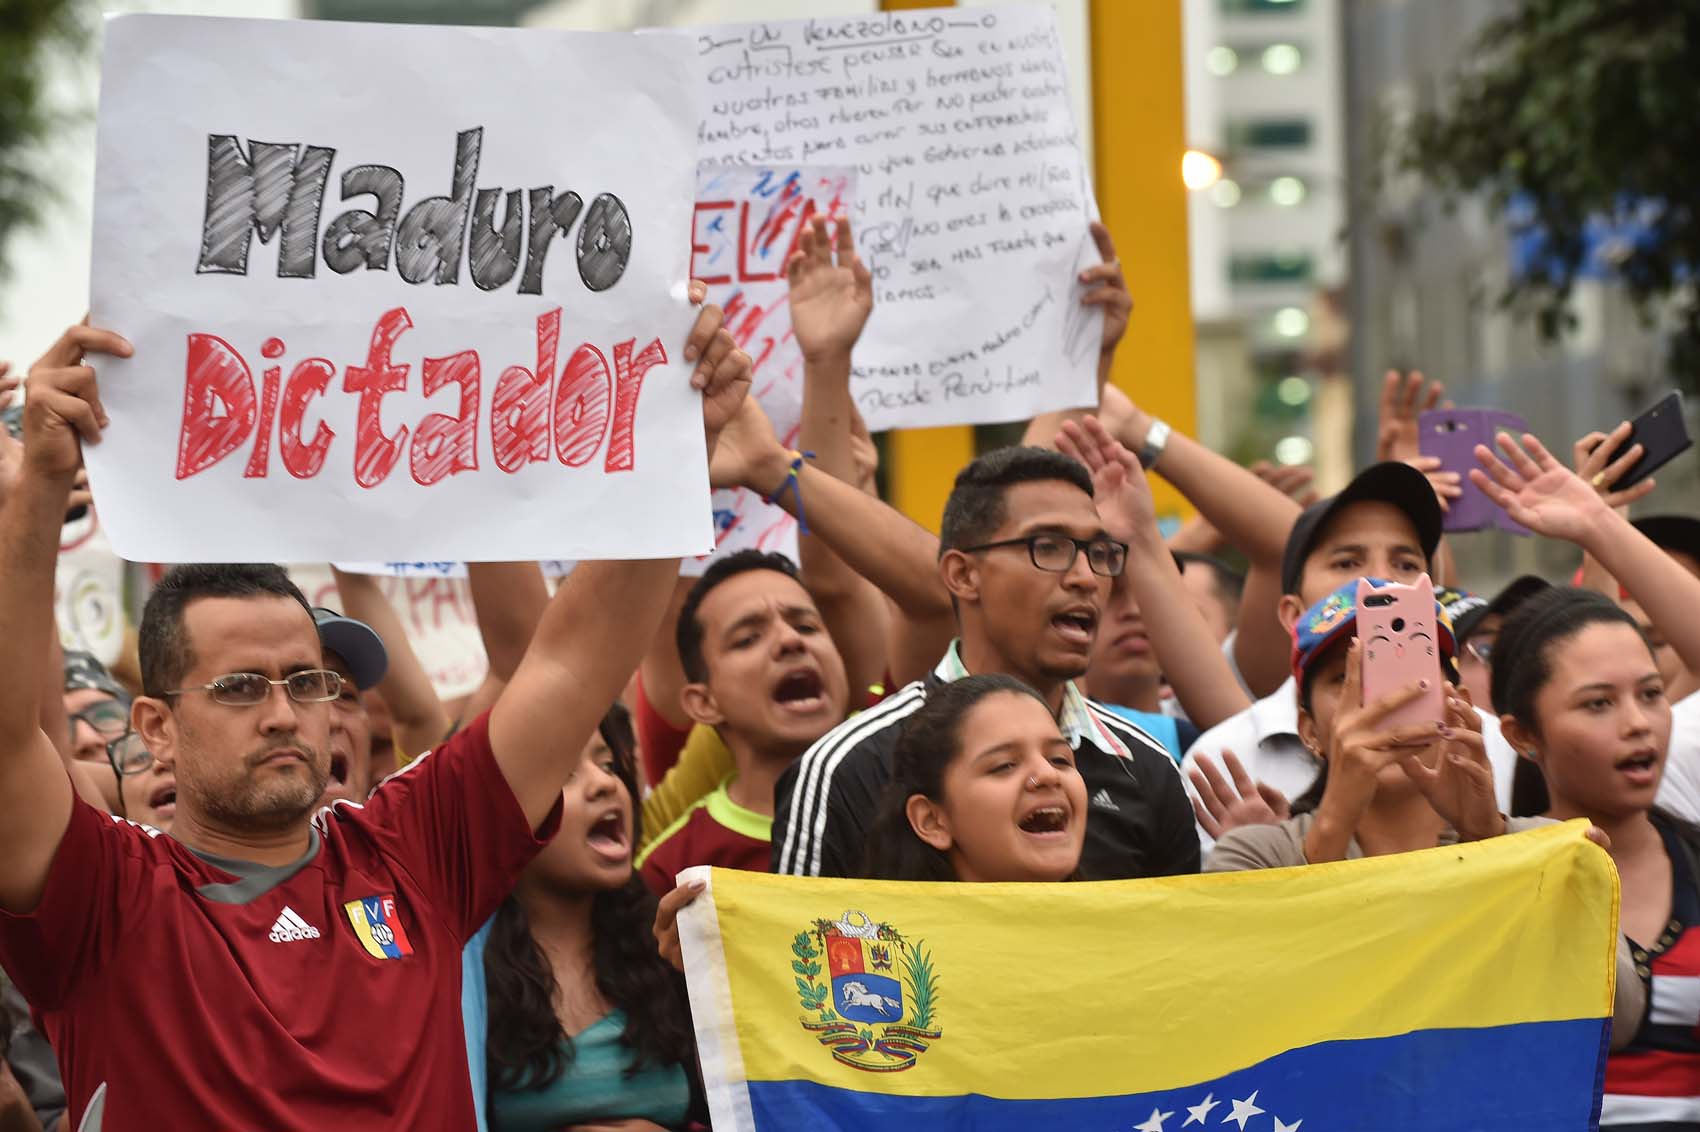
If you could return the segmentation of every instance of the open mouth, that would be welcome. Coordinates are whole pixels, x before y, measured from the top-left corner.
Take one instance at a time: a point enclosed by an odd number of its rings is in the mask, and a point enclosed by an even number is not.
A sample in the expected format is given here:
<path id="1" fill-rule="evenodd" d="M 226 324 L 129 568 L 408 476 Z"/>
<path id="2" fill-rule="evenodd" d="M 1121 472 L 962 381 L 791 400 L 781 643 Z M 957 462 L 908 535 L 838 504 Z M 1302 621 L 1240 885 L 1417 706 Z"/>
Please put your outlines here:
<path id="1" fill-rule="evenodd" d="M 1045 806 L 1030 811 L 1018 821 L 1018 827 L 1025 833 L 1041 836 L 1066 834 L 1068 819 L 1068 812 L 1063 806 Z"/>
<path id="2" fill-rule="evenodd" d="M 1095 612 L 1083 609 L 1075 609 L 1056 614 L 1051 621 L 1051 625 L 1066 641 L 1088 647 L 1094 639 L 1097 625 L 1097 616 Z"/>
<path id="3" fill-rule="evenodd" d="M 168 783 L 155 788 L 148 797 L 148 805 L 159 817 L 170 817 L 174 815 L 175 808 L 176 792 L 174 783 Z"/>
<path id="4" fill-rule="evenodd" d="M 1614 767 L 1634 781 L 1640 783 L 1650 782 L 1656 773 L 1657 759 L 1653 751 L 1642 751 L 1617 761 Z"/>
<path id="5" fill-rule="evenodd" d="M 790 711 L 813 712 L 825 706 L 824 685 L 819 672 L 812 668 L 804 668 L 792 672 L 780 680 L 774 690 L 773 700 Z"/>
<path id="6" fill-rule="evenodd" d="M 605 814 L 592 825 L 587 836 L 587 843 L 594 851 L 611 860 L 625 861 L 629 856 L 629 845 L 624 816 L 618 809 Z"/>
<path id="7" fill-rule="evenodd" d="M 349 760 L 345 756 L 333 754 L 330 765 L 330 778 L 334 784 L 346 786 L 348 782 L 348 772 Z"/>

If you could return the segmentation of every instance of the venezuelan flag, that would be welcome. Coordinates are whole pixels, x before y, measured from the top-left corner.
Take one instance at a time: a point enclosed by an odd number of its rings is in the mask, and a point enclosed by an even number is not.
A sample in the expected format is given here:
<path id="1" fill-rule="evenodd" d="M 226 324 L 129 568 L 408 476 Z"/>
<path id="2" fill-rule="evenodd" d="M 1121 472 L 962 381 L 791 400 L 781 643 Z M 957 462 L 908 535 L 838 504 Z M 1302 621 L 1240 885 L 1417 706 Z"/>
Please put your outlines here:
<path id="1" fill-rule="evenodd" d="M 941 886 L 772 876 L 724 870 L 690 870 L 711 887 L 680 919 L 691 1001 L 716 1131 L 920 1129 L 1178 1132 L 1190 1128 L 1267 1132 L 1589 1129 L 1597 1126 L 1613 992 L 1618 886 L 1609 858 L 1573 823 L 1463 846 L 1303 869 L 1094 884 Z"/>

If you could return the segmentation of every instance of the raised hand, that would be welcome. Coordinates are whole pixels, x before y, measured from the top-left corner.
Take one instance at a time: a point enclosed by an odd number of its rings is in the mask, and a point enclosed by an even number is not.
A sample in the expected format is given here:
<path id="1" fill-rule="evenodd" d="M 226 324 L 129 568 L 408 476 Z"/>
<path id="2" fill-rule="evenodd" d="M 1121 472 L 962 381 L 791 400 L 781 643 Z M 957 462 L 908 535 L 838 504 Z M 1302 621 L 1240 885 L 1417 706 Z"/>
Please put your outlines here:
<path id="1" fill-rule="evenodd" d="M 790 455 L 779 442 L 772 425 L 756 398 L 746 397 L 721 432 L 710 461 L 710 483 L 713 488 L 749 488 L 767 497 L 783 482 L 789 466 Z"/>
<path id="2" fill-rule="evenodd" d="M 1445 386 L 1439 381 L 1425 384 L 1425 378 L 1419 370 L 1402 377 L 1397 370 L 1389 370 L 1385 376 L 1380 400 L 1377 442 L 1377 461 L 1393 460 L 1409 462 L 1420 456 L 1419 433 L 1420 412 L 1440 407 L 1445 393 Z"/>
<path id="3" fill-rule="evenodd" d="M 716 304 L 702 305 L 708 290 L 706 283 L 692 279 L 689 289 L 690 302 L 702 306 L 682 353 L 685 360 L 696 364 L 691 379 L 691 387 L 703 393 L 703 423 L 711 455 L 722 431 L 734 416 L 750 388 L 753 366 L 751 358 L 737 346 L 730 332 L 724 328 L 724 311 Z"/>
<path id="4" fill-rule="evenodd" d="M 1578 440 L 1573 447 L 1573 466 L 1579 478 L 1594 488 L 1608 506 L 1625 514 L 1630 504 L 1644 497 L 1654 489 L 1654 480 L 1650 477 L 1622 491 L 1614 490 L 1614 485 L 1644 453 L 1644 447 L 1638 442 L 1615 459 L 1609 458 L 1632 434 L 1633 424 L 1625 420 L 1609 433 L 1591 432 Z"/>
<path id="5" fill-rule="evenodd" d="M 1594 488 L 1564 466 L 1531 434 L 1524 434 L 1520 442 L 1505 433 L 1496 437 L 1500 455 L 1479 444 L 1474 451 L 1483 468 L 1470 470 L 1471 480 L 1516 522 L 1541 535 L 1581 543 L 1603 515 L 1610 515 L 1610 507 Z"/>
<path id="6" fill-rule="evenodd" d="M 1302 506 L 1306 507 L 1318 501 L 1320 497 L 1314 486 L 1314 471 L 1308 467 L 1277 464 L 1264 460 L 1259 460 L 1250 466 L 1249 470 L 1260 479 L 1292 498 Z"/>
<path id="7" fill-rule="evenodd" d="M 1094 483 L 1094 503 L 1107 529 L 1120 538 L 1131 538 L 1137 533 L 1156 529 L 1155 505 L 1146 476 L 1136 456 L 1111 435 L 1096 417 L 1088 416 L 1079 421 L 1064 421 L 1056 439 L 1057 449 L 1083 463 L 1092 474 Z"/>
<path id="8" fill-rule="evenodd" d="M 1081 306 L 1102 306 L 1104 317 L 1100 353 L 1112 353 L 1128 328 L 1133 303 L 1110 233 L 1100 221 L 1090 223 L 1090 231 L 1104 262 L 1083 270 L 1077 278 L 1087 289 L 1080 299 Z"/>
<path id="9" fill-rule="evenodd" d="M 659 900 L 652 930 L 657 942 L 659 953 L 667 962 L 681 972 L 685 969 L 677 921 L 678 913 L 706 890 L 706 884 L 701 881 L 695 881 L 676 887 Z"/>
<path id="10" fill-rule="evenodd" d="M 24 415 L 24 468 L 48 479 L 72 484 L 82 464 L 81 445 L 97 443 L 109 420 L 101 402 L 94 367 L 84 364 L 86 354 L 95 353 L 127 358 L 133 352 L 129 343 L 116 333 L 87 325 L 86 321 L 68 328 L 29 370 Z"/>
<path id="11" fill-rule="evenodd" d="M 797 251 L 786 262 L 792 329 L 806 362 L 848 356 L 872 311 L 873 300 L 870 271 L 854 250 L 850 220 L 841 217 L 836 223 L 836 257 L 826 218 L 816 215 L 801 233 Z"/>
<path id="12" fill-rule="evenodd" d="M 0 360 L 0 410 L 10 406 L 14 391 L 18 389 L 22 383 L 22 377 L 12 373 L 12 363 L 7 360 Z"/>
<path id="13" fill-rule="evenodd" d="M 1192 800 L 1197 822 L 1213 840 L 1219 840 L 1228 830 L 1248 825 L 1277 824 L 1291 817 L 1289 801 L 1281 792 L 1268 784 L 1254 781 L 1232 750 L 1222 749 L 1221 757 L 1232 783 L 1206 754 L 1198 754 L 1189 777 L 1196 793 Z"/>
<path id="14" fill-rule="evenodd" d="M 1432 456 L 1419 456 L 1403 462 L 1408 464 L 1424 474 L 1435 493 L 1442 512 L 1449 511 L 1451 501 L 1461 498 L 1463 492 L 1461 475 L 1457 472 L 1443 470 L 1441 458 Z"/>
<path id="15" fill-rule="evenodd" d="M 1428 762 L 1414 752 L 1399 760 L 1402 769 L 1431 805 L 1457 832 L 1461 841 L 1479 840 L 1505 833 L 1508 826 L 1498 807 L 1492 766 L 1485 751 L 1480 719 L 1468 701 L 1457 695 L 1447 696 L 1447 717 L 1437 757 Z"/>

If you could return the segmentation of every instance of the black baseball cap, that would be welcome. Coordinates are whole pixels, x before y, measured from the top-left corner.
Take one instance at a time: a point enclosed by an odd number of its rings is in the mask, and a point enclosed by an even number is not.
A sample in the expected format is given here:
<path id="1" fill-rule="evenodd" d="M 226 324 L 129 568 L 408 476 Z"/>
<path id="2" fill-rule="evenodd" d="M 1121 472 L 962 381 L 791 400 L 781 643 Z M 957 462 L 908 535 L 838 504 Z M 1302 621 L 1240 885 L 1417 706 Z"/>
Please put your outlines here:
<path id="1" fill-rule="evenodd" d="M 1454 616 L 1454 630 L 1460 643 L 1466 641 L 1489 615 L 1508 615 L 1524 602 L 1542 591 L 1551 588 L 1551 584 L 1544 579 L 1533 575 L 1523 575 L 1510 582 L 1491 599 Z"/>
<path id="2" fill-rule="evenodd" d="M 1700 561 L 1700 519 L 1683 515 L 1656 515 L 1631 520 L 1631 524 L 1662 549 L 1681 552 Z"/>
<path id="3" fill-rule="evenodd" d="M 357 688 L 364 691 L 377 686 L 387 671 L 387 651 L 379 635 L 365 623 L 342 615 L 333 610 L 323 607 L 314 609 L 313 613 L 323 649 L 337 654 L 349 668 Z"/>
<path id="4" fill-rule="evenodd" d="M 1434 490 L 1423 474 L 1407 464 L 1388 460 L 1364 469 L 1342 491 L 1305 509 L 1293 526 L 1284 551 L 1281 570 L 1282 593 L 1297 595 L 1305 562 L 1324 528 L 1345 508 L 1354 503 L 1368 501 L 1385 502 L 1403 511 L 1414 523 L 1425 558 L 1432 559 L 1442 535 L 1443 516 Z"/>

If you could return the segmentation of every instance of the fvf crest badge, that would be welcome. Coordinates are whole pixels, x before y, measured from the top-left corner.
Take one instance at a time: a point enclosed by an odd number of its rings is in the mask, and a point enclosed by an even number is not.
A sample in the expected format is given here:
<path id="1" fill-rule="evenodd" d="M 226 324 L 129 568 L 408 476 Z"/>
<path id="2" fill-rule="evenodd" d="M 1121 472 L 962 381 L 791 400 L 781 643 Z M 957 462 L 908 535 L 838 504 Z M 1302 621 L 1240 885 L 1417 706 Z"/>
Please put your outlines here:
<path id="1" fill-rule="evenodd" d="M 804 1015 L 800 1024 L 843 1064 L 870 1072 L 896 1072 L 911 1068 L 930 1043 L 940 1039 L 938 980 L 930 952 L 924 951 L 922 941 L 908 941 L 890 924 L 873 922 L 860 911 L 847 911 L 840 920 L 819 919 L 793 939 L 791 964 Z"/>

